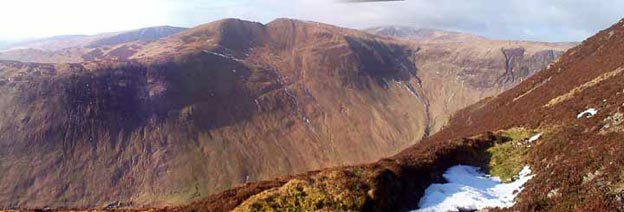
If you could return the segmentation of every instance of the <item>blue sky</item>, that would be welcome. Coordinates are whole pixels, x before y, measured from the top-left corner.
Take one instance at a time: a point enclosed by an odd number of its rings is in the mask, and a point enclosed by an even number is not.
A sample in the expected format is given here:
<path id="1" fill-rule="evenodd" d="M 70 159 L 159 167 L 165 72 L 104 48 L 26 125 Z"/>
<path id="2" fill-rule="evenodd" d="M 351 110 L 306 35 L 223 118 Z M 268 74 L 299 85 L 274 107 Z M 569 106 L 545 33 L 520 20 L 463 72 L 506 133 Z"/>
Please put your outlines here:
<path id="1" fill-rule="evenodd" d="M 492 38 L 501 39 L 550 41 L 579 41 L 616 22 L 624 15 L 624 1 L 620 0 L 474 0 L 467 1 L 455 0 L 410 0 L 390 2 L 356 3 L 343 3 L 337 0 L 53 0 L 0 0 L 0 40 L 15 40 L 67 34 L 94 34 L 102 32 L 121 31 L 150 26 L 167 25 L 190 27 L 224 18 L 233 17 L 265 23 L 276 18 L 285 17 L 316 21 L 352 28 L 363 28 L 384 25 L 402 25 L 426 28 L 433 28 L 473 33 Z"/>

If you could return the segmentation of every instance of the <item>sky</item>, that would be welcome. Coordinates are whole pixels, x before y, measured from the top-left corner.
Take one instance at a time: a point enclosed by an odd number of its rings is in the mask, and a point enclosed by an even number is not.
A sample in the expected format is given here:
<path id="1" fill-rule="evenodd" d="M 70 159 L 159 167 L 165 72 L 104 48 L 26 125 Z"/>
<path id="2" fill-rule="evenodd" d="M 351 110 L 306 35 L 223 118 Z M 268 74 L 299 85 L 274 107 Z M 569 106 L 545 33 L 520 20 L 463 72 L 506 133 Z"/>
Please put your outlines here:
<path id="1" fill-rule="evenodd" d="M 397 25 L 465 32 L 476 34 L 495 39 L 548 41 L 580 41 L 615 23 L 624 16 L 624 0 L 407 0 L 401 1 L 348 3 L 344 0 L 0 0 L 0 41 L 28 39 L 71 34 L 94 34 L 135 29 L 144 27 L 165 25 L 191 27 L 223 18 L 238 18 L 266 23 L 276 18 L 284 17 L 315 21 L 346 27 L 359 29 L 383 25 Z"/>

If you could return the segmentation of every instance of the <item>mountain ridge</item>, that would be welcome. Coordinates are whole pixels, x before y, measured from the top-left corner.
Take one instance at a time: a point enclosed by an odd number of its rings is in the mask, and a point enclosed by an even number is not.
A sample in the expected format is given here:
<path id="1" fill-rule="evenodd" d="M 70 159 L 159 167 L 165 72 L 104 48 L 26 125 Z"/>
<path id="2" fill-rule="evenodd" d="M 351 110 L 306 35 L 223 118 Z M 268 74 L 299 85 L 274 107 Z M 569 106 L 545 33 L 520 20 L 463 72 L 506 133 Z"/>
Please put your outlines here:
<path id="1" fill-rule="evenodd" d="M 555 58 L 541 54 L 543 61 L 513 64 L 518 70 L 505 68 L 503 54 L 499 53 L 476 64 L 473 70 L 454 69 L 454 64 L 432 59 L 463 51 L 429 53 L 412 42 L 319 23 L 279 18 L 267 25 L 231 18 L 203 25 L 154 41 L 125 43 L 89 49 L 69 49 L 64 52 L 51 52 L 46 60 L 60 60 L 68 54 L 80 63 L 47 63 L 0 62 L 0 107 L 5 114 L 0 120 L 1 169 L 10 171 L 0 179 L 0 206 L 10 208 L 103 208 L 108 206 L 126 208 L 158 207 L 183 204 L 245 183 L 327 167 L 365 163 L 394 154 L 435 132 L 445 123 L 447 112 L 431 111 L 431 105 L 448 105 L 447 111 L 511 87 Z M 530 66 L 523 76 L 501 84 L 492 83 L 470 89 L 481 89 L 478 97 L 466 95 L 469 83 L 457 73 L 468 72 L 475 78 L 494 79 L 507 71 L 516 72 Z M 526 51 L 518 52 L 516 58 L 535 52 L 553 50 L 527 44 Z M 491 44 L 498 51 L 501 46 Z"/>
<path id="2" fill-rule="evenodd" d="M 448 126 L 417 144 L 396 155 L 371 164 L 313 171 L 303 175 L 282 177 L 275 180 L 251 183 L 185 206 L 162 209 L 165 211 L 185 211 L 197 209 L 246 211 L 267 207 L 309 207 L 303 203 L 315 202 L 314 196 L 297 195 L 299 190 L 312 191 L 316 189 L 357 184 L 359 189 L 352 189 L 345 193 L 321 193 L 326 199 L 347 204 L 348 210 L 412 210 L 418 208 L 418 202 L 429 184 L 444 182 L 441 175 L 447 168 L 459 164 L 475 165 L 487 169 L 492 159 L 488 149 L 514 141 L 504 133 L 513 129 L 537 131 L 542 137 L 530 144 L 523 138 L 513 145 L 524 146 L 527 150 L 526 155 L 522 155 L 522 165 L 527 164 L 533 171 L 534 177 L 526 183 L 512 208 L 485 209 L 497 211 L 566 211 L 570 210 L 591 211 L 615 211 L 624 209 L 624 190 L 622 174 L 623 160 L 620 150 L 624 147 L 621 138 L 624 133 L 622 119 L 624 87 L 622 73 L 624 69 L 624 18 L 611 27 L 601 31 L 563 54 L 561 58 L 543 71 L 537 73 L 515 87 L 494 97 L 484 99 L 454 114 Z M 346 209 L 330 201 L 323 209 L 336 210 Z M 598 113 L 591 116 L 583 116 L 583 112 L 589 108 Z M 318 182 L 318 177 L 329 176 Z M 280 192 L 290 189 L 291 193 Z"/>
<path id="3" fill-rule="evenodd" d="M 141 40 L 148 41 L 168 36 L 187 29 L 182 27 L 164 26 L 156 26 L 124 31 L 100 33 L 93 35 L 82 35 L 78 34 L 74 35 L 61 35 L 21 42 L 14 43 L 10 43 L 4 47 L 9 49 L 0 49 L 4 52 L 17 49 L 33 49 L 49 51 L 56 51 L 68 48 L 85 47 L 95 47 L 105 45 L 111 45 Z"/>
<path id="4" fill-rule="evenodd" d="M 176 43 L 188 38 L 175 54 L 165 51 L 152 57 L 143 57 L 130 60 L 106 60 L 69 64 L 32 64 L 16 62 L 2 62 L 0 74 L 2 89 L 0 105 L 7 113 L 0 122 L 1 167 L 8 172 L 0 180 L 2 207 L 11 208 L 99 208 L 115 202 L 133 207 L 179 204 L 251 180 L 310 169 L 368 160 L 372 157 L 380 157 L 423 137 L 423 109 L 407 112 L 390 108 L 423 107 L 415 98 L 399 98 L 413 95 L 400 86 L 384 87 L 384 78 L 395 81 L 393 76 L 405 72 L 413 75 L 410 50 L 386 41 L 352 35 L 350 43 L 343 39 L 328 39 L 324 36 L 342 36 L 327 30 L 298 22 L 282 21 L 261 29 L 255 23 L 229 20 L 225 25 L 214 24 L 216 32 L 244 35 L 247 30 L 259 29 L 253 36 L 267 38 L 254 43 L 234 42 L 247 37 L 226 36 L 221 39 L 210 34 L 213 30 L 200 30 L 199 35 L 176 35 L 163 42 Z M 391 50 L 396 57 L 391 60 L 387 57 L 375 59 L 368 66 L 383 68 L 389 72 L 376 72 L 358 68 L 365 55 L 386 54 Z M 373 43 L 373 47 L 361 46 L 354 50 L 352 44 Z M 374 112 L 376 116 L 359 116 L 365 111 Z M 330 58 L 321 53 L 335 51 Z M 383 142 L 375 137 L 392 138 Z M 30 155 L 38 155 L 39 160 L 32 160 Z M 389 122 L 400 118 L 404 120 L 399 123 Z M 409 84 L 410 78 L 400 78 Z M 349 146 L 360 146 L 356 151 Z M 369 131 L 364 134 L 354 132 Z"/>
<path id="5" fill-rule="evenodd" d="M 549 44 L 564 45 L 570 45 L 574 46 L 579 44 L 579 42 L 569 41 L 571 42 L 551 42 L 527 40 L 508 40 L 491 38 L 471 33 L 440 29 L 430 28 L 423 28 L 404 25 L 383 25 L 364 29 L 362 30 L 370 33 L 392 37 L 398 37 L 407 39 L 420 40 L 431 42 L 439 40 L 443 42 L 447 42 L 451 41 L 458 42 L 465 42 L 468 40 L 490 40 L 497 41 L 520 42 L 525 42 Z M 440 38 L 446 38 L 445 40 L 441 40 Z"/>

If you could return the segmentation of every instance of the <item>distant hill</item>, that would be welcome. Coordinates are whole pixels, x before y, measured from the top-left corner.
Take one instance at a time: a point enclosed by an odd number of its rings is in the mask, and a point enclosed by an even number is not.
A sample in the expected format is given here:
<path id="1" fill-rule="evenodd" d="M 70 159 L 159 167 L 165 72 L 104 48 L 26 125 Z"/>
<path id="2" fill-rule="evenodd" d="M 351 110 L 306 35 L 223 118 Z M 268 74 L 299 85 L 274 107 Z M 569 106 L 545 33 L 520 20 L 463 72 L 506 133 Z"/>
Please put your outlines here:
<path id="1" fill-rule="evenodd" d="M 97 40 L 91 42 L 87 47 L 95 47 L 107 45 L 115 45 L 129 42 L 138 41 L 150 41 L 155 40 L 172 35 L 179 32 L 186 30 L 187 28 L 176 27 L 166 26 L 161 26 L 155 27 L 146 28 L 124 32 L 114 34 L 105 38 L 101 38 Z"/>
<path id="2" fill-rule="evenodd" d="M 151 41 L 177 33 L 186 29 L 186 28 L 167 26 L 157 26 L 128 31 L 120 32 L 104 33 L 90 36 L 86 35 L 65 35 L 57 36 L 41 39 L 12 43 L 0 48 L 0 50 L 19 49 L 30 49 L 50 51 L 56 51 L 71 48 L 87 47 L 91 48 L 106 45 L 113 45 L 135 41 Z"/>

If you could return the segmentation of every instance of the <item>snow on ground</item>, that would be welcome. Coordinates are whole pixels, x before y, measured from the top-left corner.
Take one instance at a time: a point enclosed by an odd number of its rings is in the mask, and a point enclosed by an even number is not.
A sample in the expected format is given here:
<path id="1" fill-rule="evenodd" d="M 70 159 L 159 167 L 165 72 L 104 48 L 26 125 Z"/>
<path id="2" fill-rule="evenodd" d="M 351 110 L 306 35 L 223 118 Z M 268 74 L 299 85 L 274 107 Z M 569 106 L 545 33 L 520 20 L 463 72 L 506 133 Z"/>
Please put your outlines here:
<path id="1" fill-rule="evenodd" d="M 531 137 L 527 140 L 528 143 L 532 143 L 532 142 L 536 141 L 541 137 L 542 133 L 538 133 L 540 134 L 537 134 Z"/>
<path id="2" fill-rule="evenodd" d="M 461 210 L 478 210 L 486 208 L 499 207 L 504 208 L 513 206 L 515 197 L 523 188 L 524 183 L 532 178 L 530 167 L 525 166 L 519 174 L 519 178 L 511 183 L 503 183 L 496 177 L 490 177 L 481 172 L 478 167 L 460 165 L 449 168 L 442 176 L 449 182 L 442 184 L 433 184 L 426 189 L 423 197 L 419 203 L 420 209 L 414 211 L 419 212 L 457 211 Z"/>
<path id="3" fill-rule="evenodd" d="M 407 84 L 404 82 L 400 82 L 399 84 L 403 85 L 403 86 L 410 94 L 414 96 L 418 99 L 420 99 L 420 98 L 413 89 L 414 88 L 412 88 Z"/>
<path id="4" fill-rule="evenodd" d="M 240 62 L 243 60 L 234 57 L 232 56 L 226 55 L 219 53 L 207 50 L 203 50 L 204 53 L 206 53 L 221 57 L 232 60 Z"/>
<path id="5" fill-rule="evenodd" d="M 577 115 L 577 119 L 579 119 L 583 117 L 591 118 L 592 117 L 597 114 L 598 111 L 597 110 L 593 108 L 591 108 L 587 109 L 588 110 L 582 112 Z"/>

